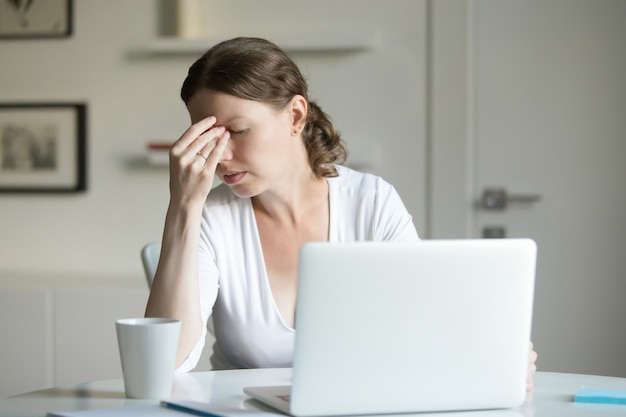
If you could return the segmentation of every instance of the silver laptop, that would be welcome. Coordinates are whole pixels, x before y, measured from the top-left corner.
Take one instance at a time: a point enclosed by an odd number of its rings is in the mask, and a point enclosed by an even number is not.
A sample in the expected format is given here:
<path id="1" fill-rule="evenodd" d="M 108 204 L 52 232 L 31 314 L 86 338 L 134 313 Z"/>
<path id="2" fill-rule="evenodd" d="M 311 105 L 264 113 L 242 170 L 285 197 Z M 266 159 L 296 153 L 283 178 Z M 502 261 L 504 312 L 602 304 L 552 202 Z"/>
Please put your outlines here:
<path id="1" fill-rule="evenodd" d="M 514 408 L 525 400 L 537 245 L 530 239 L 463 240 L 428 240 L 412 243 L 371 242 L 351 243 L 318 242 L 304 245 L 300 253 L 298 292 L 292 387 L 248 387 L 243 391 L 252 397 L 285 413 L 298 417 Z"/>

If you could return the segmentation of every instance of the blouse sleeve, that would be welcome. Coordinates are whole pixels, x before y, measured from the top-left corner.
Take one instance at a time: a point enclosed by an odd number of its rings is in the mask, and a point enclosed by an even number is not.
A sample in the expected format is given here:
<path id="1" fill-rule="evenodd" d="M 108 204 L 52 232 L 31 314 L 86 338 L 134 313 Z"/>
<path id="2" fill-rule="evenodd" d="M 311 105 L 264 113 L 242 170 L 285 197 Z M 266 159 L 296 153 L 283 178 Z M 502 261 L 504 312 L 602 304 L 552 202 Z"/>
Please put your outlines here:
<path id="1" fill-rule="evenodd" d="M 394 187 L 382 179 L 379 179 L 376 195 L 375 204 L 375 226 L 376 240 L 385 241 L 416 241 L 420 239 L 414 225 L 412 217 L 404 205 L 398 193 Z"/>

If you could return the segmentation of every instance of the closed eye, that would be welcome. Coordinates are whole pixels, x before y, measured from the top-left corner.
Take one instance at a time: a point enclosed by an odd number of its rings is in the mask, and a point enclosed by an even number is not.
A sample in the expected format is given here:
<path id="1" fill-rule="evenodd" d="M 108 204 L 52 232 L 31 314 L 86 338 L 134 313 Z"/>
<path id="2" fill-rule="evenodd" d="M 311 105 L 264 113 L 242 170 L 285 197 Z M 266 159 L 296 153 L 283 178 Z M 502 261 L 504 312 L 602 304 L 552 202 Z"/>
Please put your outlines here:
<path id="1" fill-rule="evenodd" d="M 230 130 L 230 133 L 233 135 L 240 135 L 248 131 L 246 130 L 248 129 L 245 129 L 241 130 Z"/>

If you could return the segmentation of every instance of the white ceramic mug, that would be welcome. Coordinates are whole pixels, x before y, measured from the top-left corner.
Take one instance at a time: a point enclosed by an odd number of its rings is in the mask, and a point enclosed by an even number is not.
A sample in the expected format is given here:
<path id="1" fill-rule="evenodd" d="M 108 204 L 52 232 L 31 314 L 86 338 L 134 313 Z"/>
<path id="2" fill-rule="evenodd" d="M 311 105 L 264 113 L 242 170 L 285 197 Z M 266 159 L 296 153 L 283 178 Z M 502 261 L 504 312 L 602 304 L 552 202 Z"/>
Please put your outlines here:
<path id="1" fill-rule="evenodd" d="M 180 332 L 180 321 L 172 319 L 160 318 L 129 318 L 115 321 L 126 396 L 130 398 L 153 399 L 161 400 L 170 398 L 172 390 L 177 350 Z"/>

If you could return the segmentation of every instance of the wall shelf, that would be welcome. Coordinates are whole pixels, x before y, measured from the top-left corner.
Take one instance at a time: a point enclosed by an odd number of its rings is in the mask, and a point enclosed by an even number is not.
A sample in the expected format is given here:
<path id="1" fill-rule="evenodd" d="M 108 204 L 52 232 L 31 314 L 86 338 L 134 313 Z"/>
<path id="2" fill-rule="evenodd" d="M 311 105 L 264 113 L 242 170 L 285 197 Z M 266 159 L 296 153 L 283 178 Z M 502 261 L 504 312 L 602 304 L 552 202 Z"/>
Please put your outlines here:
<path id="1" fill-rule="evenodd" d="M 125 157 L 123 161 L 124 165 L 127 169 L 134 170 L 151 170 L 169 172 L 169 163 L 166 161 L 156 161 L 147 155 L 137 154 L 139 155 L 132 155 Z"/>
<path id="2" fill-rule="evenodd" d="M 375 31 L 364 31 L 360 32 L 353 32 L 321 33 L 313 35 L 299 34 L 267 37 L 289 53 L 343 52 L 341 53 L 365 51 L 373 49 L 376 45 L 377 38 Z M 155 56 L 180 55 L 197 55 L 201 54 L 217 43 L 228 38 L 206 37 L 208 38 L 187 39 L 175 37 L 162 37 L 149 44 L 143 52 Z"/>

